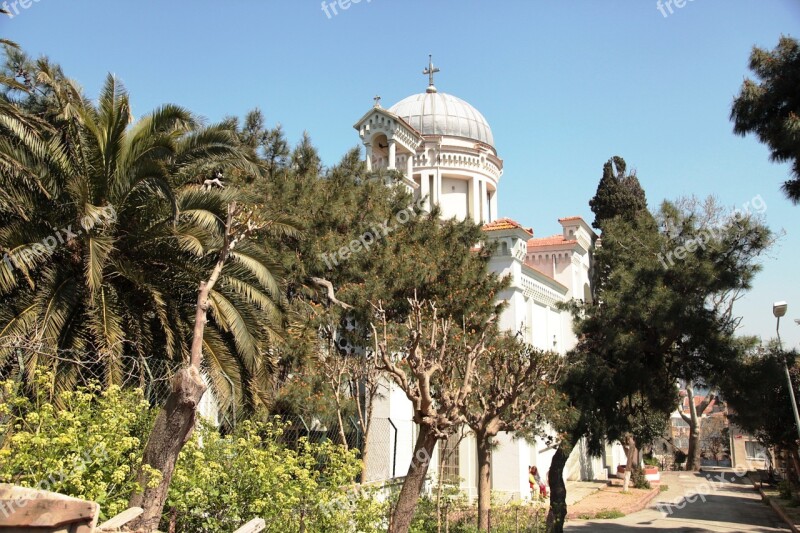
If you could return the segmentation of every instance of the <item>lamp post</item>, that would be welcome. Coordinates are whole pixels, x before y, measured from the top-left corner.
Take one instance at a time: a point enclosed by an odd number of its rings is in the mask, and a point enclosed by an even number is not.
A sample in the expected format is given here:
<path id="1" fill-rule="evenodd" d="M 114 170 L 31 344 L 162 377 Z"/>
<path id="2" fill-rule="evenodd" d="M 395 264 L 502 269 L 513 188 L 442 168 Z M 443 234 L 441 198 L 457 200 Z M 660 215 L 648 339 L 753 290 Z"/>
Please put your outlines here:
<path id="1" fill-rule="evenodd" d="M 784 365 L 794 417 L 799 438 L 800 436 L 800 415 L 799 415 L 794 393 L 793 386 L 785 357 L 784 359 Z M 780 320 L 786 313 L 788 305 L 785 301 L 780 301 L 773 304 L 773 315 L 777 318 L 776 331 L 779 345 L 779 349 L 783 352 L 782 343 L 779 332 Z"/>

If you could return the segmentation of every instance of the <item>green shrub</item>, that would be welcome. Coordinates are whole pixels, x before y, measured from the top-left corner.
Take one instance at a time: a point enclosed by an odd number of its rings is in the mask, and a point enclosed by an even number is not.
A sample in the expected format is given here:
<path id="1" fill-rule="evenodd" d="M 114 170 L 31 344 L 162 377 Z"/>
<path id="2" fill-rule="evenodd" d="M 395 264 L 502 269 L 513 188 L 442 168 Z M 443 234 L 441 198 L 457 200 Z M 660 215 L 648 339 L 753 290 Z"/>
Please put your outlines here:
<path id="1" fill-rule="evenodd" d="M 423 496 L 415 513 L 415 519 L 409 532 L 414 533 L 436 533 L 440 531 L 449 531 L 451 533 L 478 533 L 477 525 L 478 517 L 476 503 L 470 504 L 462 498 L 455 500 L 452 506 L 447 508 L 448 513 L 446 517 L 443 508 L 442 525 L 441 530 L 437 526 L 435 499 Z M 492 505 L 490 511 L 491 532 L 496 533 L 515 533 L 519 532 L 538 533 L 545 531 L 547 508 L 545 504 L 526 502 L 514 502 L 504 505 Z"/>
<path id="2" fill-rule="evenodd" d="M 199 532 L 232 531 L 256 516 L 265 519 L 269 529 L 289 533 L 304 530 L 308 532 L 343 531 L 381 531 L 384 527 L 385 507 L 369 494 L 348 492 L 361 468 L 356 451 L 349 451 L 329 441 L 317 444 L 301 439 L 294 451 L 280 443 L 281 425 L 269 423 L 243 422 L 232 435 L 223 436 L 213 427 L 202 425 L 181 453 L 170 488 L 162 530 L 167 530 L 170 520 L 174 521 L 178 531 Z"/>
<path id="3" fill-rule="evenodd" d="M 650 489 L 651 486 L 648 480 L 647 480 L 643 471 L 641 468 L 636 468 L 631 471 L 631 482 L 634 488 L 641 489 Z"/>
<path id="4" fill-rule="evenodd" d="M 302 522 L 307 532 L 358 531 L 366 533 L 385 530 L 386 507 L 369 493 L 355 490 L 353 481 L 361 470 L 356 451 L 347 451 L 329 442 L 314 445 L 301 439 L 293 451 L 279 442 L 281 428 L 276 425 L 245 422 L 231 435 L 223 437 L 214 427 L 201 425 L 181 453 L 171 485 L 164 520 L 166 524 L 173 519 L 178 532 L 231 532 L 253 517 L 264 517 L 271 530 L 289 533 L 300 531 Z M 49 397 L 51 378 L 45 374 L 36 378 L 35 394 L 30 398 L 21 393 L 19 383 L 0 381 L 0 482 L 47 490 L 99 502 L 103 520 L 126 509 L 130 495 L 138 488 L 135 477 L 154 415 L 140 391 L 92 385 Z"/>
<path id="5" fill-rule="evenodd" d="M 656 467 L 660 466 L 660 462 L 659 461 L 656 457 L 652 456 L 646 456 L 648 457 L 644 457 L 643 461 L 645 465 L 650 466 L 656 466 Z"/>
<path id="6" fill-rule="evenodd" d="M 97 384 L 55 394 L 53 398 L 49 397 L 51 375 L 41 374 L 35 378 L 35 392 L 30 398 L 20 393 L 20 383 L 9 381 L 0 383 L 0 482 L 51 491 L 98 502 L 101 506 L 102 518 L 110 517 L 126 509 L 129 496 L 136 487 L 135 475 L 141 461 L 142 449 L 152 422 L 149 409 L 140 390 L 122 390 L 118 387 L 102 388 Z"/>
<path id="7" fill-rule="evenodd" d="M 620 510 L 616 509 L 608 509 L 600 511 L 595 514 L 594 518 L 599 519 L 615 519 L 620 518 L 626 516 Z"/>

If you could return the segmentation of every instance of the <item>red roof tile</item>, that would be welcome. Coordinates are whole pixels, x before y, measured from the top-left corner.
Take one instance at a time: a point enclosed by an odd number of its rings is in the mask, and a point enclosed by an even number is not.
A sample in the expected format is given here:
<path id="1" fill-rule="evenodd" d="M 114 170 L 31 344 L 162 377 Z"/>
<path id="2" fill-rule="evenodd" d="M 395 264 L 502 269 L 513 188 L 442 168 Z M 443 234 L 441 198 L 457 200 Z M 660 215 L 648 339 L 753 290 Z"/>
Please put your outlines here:
<path id="1" fill-rule="evenodd" d="M 578 216 L 571 216 L 567 217 L 558 219 L 559 222 L 572 221 L 579 220 L 583 220 L 582 217 Z"/>
<path id="2" fill-rule="evenodd" d="M 558 234 L 547 237 L 530 239 L 527 243 L 528 249 L 547 246 L 562 245 L 571 245 L 578 242 L 575 240 L 568 240 L 564 238 L 562 234 Z"/>
<path id="3" fill-rule="evenodd" d="M 525 228 L 517 222 L 509 218 L 502 218 L 490 223 L 484 225 L 483 228 L 484 231 L 498 231 L 510 229 L 521 229 L 533 236 L 533 228 Z"/>

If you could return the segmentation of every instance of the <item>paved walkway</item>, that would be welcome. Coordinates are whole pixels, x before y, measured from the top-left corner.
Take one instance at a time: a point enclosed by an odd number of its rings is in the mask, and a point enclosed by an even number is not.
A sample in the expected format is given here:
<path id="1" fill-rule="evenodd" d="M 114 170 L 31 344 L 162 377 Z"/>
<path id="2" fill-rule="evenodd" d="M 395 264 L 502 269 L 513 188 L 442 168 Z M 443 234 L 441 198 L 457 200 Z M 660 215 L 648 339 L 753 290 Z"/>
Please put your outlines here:
<path id="1" fill-rule="evenodd" d="M 567 503 L 568 507 L 592 494 L 593 494 L 608 484 L 604 481 L 567 481 Z"/>
<path id="2" fill-rule="evenodd" d="M 769 506 L 764 505 L 749 480 L 737 477 L 732 470 L 715 469 L 715 471 L 696 474 L 685 472 L 662 472 L 662 483 L 670 488 L 658 495 L 649 508 L 619 519 L 609 520 L 574 520 L 567 523 L 564 531 L 575 532 L 628 532 L 671 531 L 685 533 L 718 532 L 759 533 L 789 531 L 788 527 Z"/>

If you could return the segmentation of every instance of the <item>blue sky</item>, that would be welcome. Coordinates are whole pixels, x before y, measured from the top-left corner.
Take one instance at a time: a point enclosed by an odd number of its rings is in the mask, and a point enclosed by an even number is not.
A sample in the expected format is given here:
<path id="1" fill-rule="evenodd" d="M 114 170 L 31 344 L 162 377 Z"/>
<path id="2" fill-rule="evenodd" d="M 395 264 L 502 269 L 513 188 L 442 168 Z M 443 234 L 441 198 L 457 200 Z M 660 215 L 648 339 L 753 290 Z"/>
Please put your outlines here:
<path id="1" fill-rule="evenodd" d="M 662 16 L 654 0 L 482 0 L 362 0 L 328 17 L 318 0 L 140 1 L 38 0 L 12 18 L 0 18 L 0 35 L 18 41 L 29 53 L 49 55 L 94 98 L 107 72 L 115 73 L 129 88 L 137 116 L 167 102 L 182 104 L 212 121 L 260 107 L 270 122 L 281 122 L 293 143 L 307 130 L 329 165 L 359 141 L 352 124 L 372 105 L 373 96 L 381 94 L 385 107 L 427 87 L 422 72 L 430 52 L 442 71 L 437 78 L 438 89 L 468 100 L 487 117 L 506 170 L 499 187 L 499 213 L 533 227 L 539 237 L 558 232 L 558 217 L 577 215 L 593 220 L 588 206 L 607 158 L 619 154 L 637 171 L 652 206 L 683 195 L 716 196 L 725 206 L 742 208 L 756 197 L 763 201 L 767 224 L 786 234 L 769 255 L 751 293 L 737 306 L 744 318 L 742 333 L 774 337 L 773 300 L 788 300 L 789 314 L 781 329 L 785 344 L 799 347 L 800 329 L 791 319 L 800 318 L 800 227 L 800 209 L 783 198 L 778 186 L 789 177 L 789 166 L 769 163 L 767 149 L 752 137 L 734 137 L 729 119 L 730 103 L 748 72 L 747 61 L 752 45 L 773 48 L 781 34 L 800 37 L 800 0 L 689 0 Z"/>

